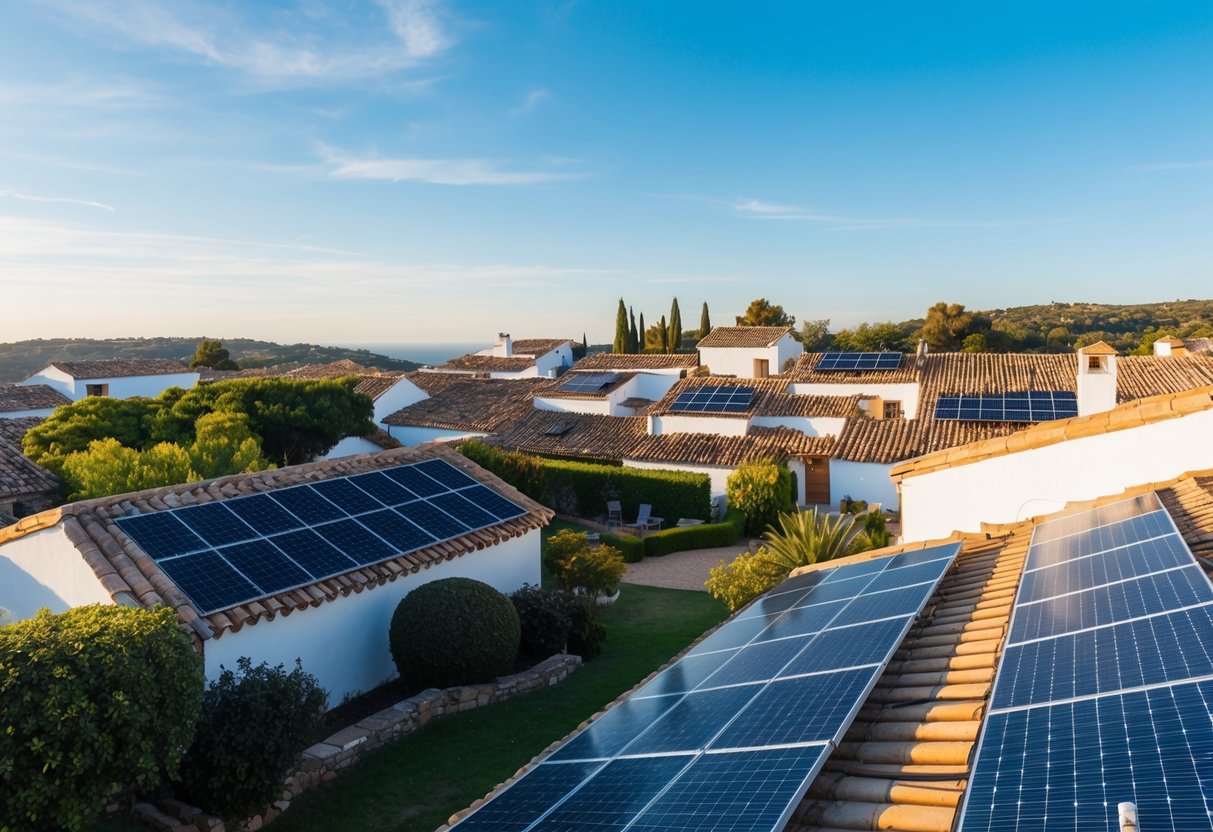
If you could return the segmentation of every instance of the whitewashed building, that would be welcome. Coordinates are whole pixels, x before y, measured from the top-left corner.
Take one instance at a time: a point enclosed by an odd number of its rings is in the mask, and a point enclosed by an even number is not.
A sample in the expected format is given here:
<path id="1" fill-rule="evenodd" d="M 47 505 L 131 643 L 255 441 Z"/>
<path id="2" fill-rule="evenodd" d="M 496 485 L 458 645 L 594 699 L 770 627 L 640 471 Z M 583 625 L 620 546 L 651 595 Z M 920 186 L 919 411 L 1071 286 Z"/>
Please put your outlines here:
<path id="1" fill-rule="evenodd" d="M 57 407 L 71 403 L 71 399 L 59 390 L 44 384 L 0 384 L 0 419 L 44 418 L 51 415 Z"/>
<path id="2" fill-rule="evenodd" d="M 54 362 L 21 382 L 22 385 L 47 385 L 73 401 L 90 396 L 127 398 L 139 396 L 153 398 L 173 387 L 188 389 L 199 383 L 199 373 L 174 360 L 109 359 Z"/>
<path id="3" fill-rule="evenodd" d="M 764 378 L 784 372 L 784 368 L 793 365 L 803 352 L 802 344 L 796 340 L 790 327 L 735 327 L 716 327 L 697 344 L 700 364 L 709 368 L 714 375 L 729 375 L 741 378 Z"/>
<path id="4" fill-rule="evenodd" d="M 451 373 L 497 379 L 554 378 L 573 365 L 572 343 L 571 339 L 513 339 L 509 333 L 499 333 L 493 346 L 480 351 L 455 358 L 436 368 L 426 368 L 421 372 Z"/>

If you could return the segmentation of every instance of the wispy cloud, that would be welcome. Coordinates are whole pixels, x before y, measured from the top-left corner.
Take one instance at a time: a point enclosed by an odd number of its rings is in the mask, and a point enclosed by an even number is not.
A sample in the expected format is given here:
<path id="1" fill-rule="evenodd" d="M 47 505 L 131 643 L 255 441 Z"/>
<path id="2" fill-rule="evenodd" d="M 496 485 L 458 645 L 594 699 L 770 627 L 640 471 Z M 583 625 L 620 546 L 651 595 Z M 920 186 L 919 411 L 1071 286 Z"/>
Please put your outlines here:
<path id="1" fill-rule="evenodd" d="M 117 34 L 132 42 L 176 52 L 263 78 L 294 79 L 350 78 L 374 76 L 412 66 L 449 48 L 454 42 L 444 23 L 442 11 L 436 0 L 377 0 L 378 15 L 361 10 L 349 14 L 317 13 L 311 8 L 267 11 L 268 21 L 257 19 L 258 4 L 237 4 L 226 9 L 193 0 L 168 6 L 154 0 L 129 0 L 121 4 L 82 0 L 49 0 L 61 13 L 107 34 Z"/>
<path id="2" fill-rule="evenodd" d="M 1213 159 L 1201 160 L 1166 162 L 1151 163 L 1135 166 L 1132 170 L 1147 171 L 1184 170 L 1213 170 Z"/>
<path id="3" fill-rule="evenodd" d="M 11 190 L 0 189 L 0 198 L 7 198 L 38 203 L 55 203 L 76 205 L 94 208 L 106 211 L 110 213 L 116 213 L 116 209 L 112 206 L 105 203 L 91 200 L 69 197 L 55 197 L 34 195 L 22 193 Z"/>
<path id="4" fill-rule="evenodd" d="M 531 184 L 580 178 L 583 174 L 549 170 L 521 170 L 504 168 L 499 162 L 478 158 L 444 159 L 404 158 L 383 158 L 376 156 L 358 156 L 321 144 L 316 151 L 327 165 L 330 178 L 379 180 L 395 182 L 411 181 L 447 185 L 506 185 Z"/>
<path id="5" fill-rule="evenodd" d="M 528 92 L 521 103 L 509 111 L 513 115 L 525 115 L 531 113 L 545 101 L 551 98 L 551 93 L 547 90 L 543 88 L 537 88 Z"/>

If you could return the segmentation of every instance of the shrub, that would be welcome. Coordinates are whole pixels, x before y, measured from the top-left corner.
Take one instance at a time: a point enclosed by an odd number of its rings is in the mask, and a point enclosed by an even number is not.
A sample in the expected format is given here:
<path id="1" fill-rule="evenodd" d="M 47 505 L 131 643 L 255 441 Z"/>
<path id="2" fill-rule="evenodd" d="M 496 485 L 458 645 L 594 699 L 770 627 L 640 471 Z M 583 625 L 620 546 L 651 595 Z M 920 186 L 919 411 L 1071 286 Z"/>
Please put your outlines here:
<path id="1" fill-rule="evenodd" d="M 796 511 L 779 516 L 778 528 L 771 528 L 764 534 L 766 558 L 782 570 L 784 575 L 796 568 L 818 562 L 827 561 L 857 553 L 872 547 L 853 516 L 845 515 L 833 520 L 828 513 Z"/>
<path id="2" fill-rule="evenodd" d="M 767 462 L 745 463 L 727 478 L 727 489 L 729 504 L 742 512 L 745 517 L 745 531 L 750 534 L 760 534 L 775 521 L 778 515 L 792 511 L 795 507 L 795 503 L 791 473 L 786 467 Z"/>
<path id="3" fill-rule="evenodd" d="M 570 529 L 564 529 L 548 537 L 543 545 L 542 562 L 547 569 L 555 574 L 559 568 L 558 564 L 575 554 L 589 548 L 587 532 L 576 532 Z"/>
<path id="4" fill-rule="evenodd" d="M 745 514 L 740 509 L 734 508 L 728 509 L 722 522 L 725 524 L 732 525 L 736 530 L 738 539 L 745 532 Z"/>
<path id="5" fill-rule="evenodd" d="M 604 545 L 609 545 L 619 550 L 622 554 L 625 563 L 635 563 L 641 561 L 646 553 L 645 541 L 633 535 L 617 535 L 604 533 L 600 535 L 600 542 Z"/>
<path id="6" fill-rule="evenodd" d="M 754 553 L 743 553 L 728 564 L 722 559 L 717 566 L 710 569 L 708 580 L 704 583 L 712 596 L 724 602 L 733 613 L 780 582 L 788 573 L 768 560 L 764 548 Z"/>
<path id="7" fill-rule="evenodd" d="M 172 610 L 163 608 L 152 611 L 110 605 L 79 607 L 58 615 L 42 610 L 36 617 L 0 628 L 0 828 L 44 830 L 77 830 L 85 827 L 101 808 L 104 797 L 117 787 L 136 787 L 145 792 L 176 775 L 182 748 L 188 743 L 197 722 L 203 686 L 202 664 Z"/>
<path id="8" fill-rule="evenodd" d="M 547 658 L 566 649 L 573 620 L 571 606 L 574 601 L 568 592 L 557 590 L 547 590 L 528 584 L 513 593 L 510 598 L 518 614 L 521 632 L 519 654 L 525 658 L 536 661 Z"/>
<path id="9" fill-rule="evenodd" d="M 606 629 L 599 619 L 597 601 L 591 596 L 574 596 L 569 608 L 572 618 L 572 625 L 569 633 L 568 652 L 579 656 L 586 661 L 590 661 L 601 653 L 603 643 L 608 635 Z"/>
<path id="10" fill-rule="evenodd" d="M 887 528 L 887 521 L 882 511 L 873 511 L 864 516 L 863 529 L 872 549 L 881 548 L 889 545 L 892 539 L 892 535 Z"/>
<path id="11" fill-rule="evenodd" d="M 654 533 L 643 538 L 644 548 L 646 556 L 659 556 L 678 551 L 729 546 L 735 543 L 740 535 L 740 529 L 732 523 L 718 523 L 716 524 L 704 524 L 682 528 L 673 528 Z"/>
<path id="12" fill-rule="evenodd" d="M 327 696 L 314 676 L 303 671 L 299 660 L 289 674 L 282 665 L 271 667 L 264 662 L 254 667 L 248 657 L 238 658 L 236 671 L 223 668 L 218 679 L 208 686 L 203 700 L 202 717 L 193 743 L 187 751 L 182 764 L 179 792 L 186 800 L 218 814 L 230 822 L 242 820 L 260 811 L 281 793 L 283 779 L 321 720 Z"/>
<path id="13" fill-rule="evenodd" d="M 427 583 L 415 589 L 402 599 L 392 618 L 389 634 L 391 651 L 398 670 L 410 688 L 445 687 L 484 681 L 509 672 L 517 656 L 520 639 L 519 616 L 509 599 L 491 586 L 473 579 L 453 577 Z"/>
<path id="14" fill-rule="evenodd" d="M 620 550 L 608 545 L 601 545 L 592 549 L 587 546 L 583 549 L 574 553 L 557 564 L 556 578 L 566 590 L 582 589 L 593 600 L 600 595 L 611 595 L 617 590 L 620 580 L 627 569 Z"/>

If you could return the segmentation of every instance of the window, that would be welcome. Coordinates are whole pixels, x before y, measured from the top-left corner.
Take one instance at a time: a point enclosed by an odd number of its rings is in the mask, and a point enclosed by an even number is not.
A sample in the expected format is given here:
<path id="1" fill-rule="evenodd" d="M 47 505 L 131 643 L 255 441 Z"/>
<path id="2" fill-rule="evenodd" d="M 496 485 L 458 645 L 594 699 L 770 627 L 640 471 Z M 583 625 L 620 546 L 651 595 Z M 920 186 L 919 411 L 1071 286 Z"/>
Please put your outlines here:
<path id="1" fill-rule="evenodd" d="M 108 384 L 86 384 L 86 396 L 96 396 L 105 397 L 109 395 L 108 390 Z"/>
<path id="2" fill-rule="evenodd" d="M 1093 372 L 1102 372 L 1103 370 L 1100 356 L 1088 356 L 1088 369 Z"/>
<path id="3" fill-rule="evenodd" d="M 765 378 L 769 377 L 769 359 L 754 359 L 753 364 L 753 378 Z"/>
<path id="4" fill-rule="evenodd" d="M 888 401 L 883 403 L 883 419 L 898 419 L 902 417 L 901 403 L 898 401 Z"/>

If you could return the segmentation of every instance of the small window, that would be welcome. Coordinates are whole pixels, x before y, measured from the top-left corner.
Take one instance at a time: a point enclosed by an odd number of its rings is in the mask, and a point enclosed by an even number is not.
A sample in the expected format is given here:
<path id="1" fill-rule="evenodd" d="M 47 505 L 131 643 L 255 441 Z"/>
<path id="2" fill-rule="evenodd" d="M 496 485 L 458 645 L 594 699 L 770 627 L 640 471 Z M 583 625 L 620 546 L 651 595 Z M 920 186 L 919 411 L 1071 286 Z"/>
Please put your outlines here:
<path id="1" fill-rule="evenodd" d="M 886 401 L 883 405 L 883 419 L 898 419 L 902 417 L 901 403 L 898 401 Z"/>
<path id="2" fill-rule="evenodd" d="M 1088 356 L 1088 370 L 1095 372 L 1101 372 L 1103 368 L 1100 356 Z"/>
<path id="3" fill-rule="evenodd" d="M 108 390 L 108 384 L 86 384 L 86 396 L 95 396 L 106 397 L 109 395 Z"/>
<path id="4" fill-rule="evenodd" d="M 765 378 L 769 377 L 769 359 L 754 359 L 753 366 L 753 378 Z"/>

